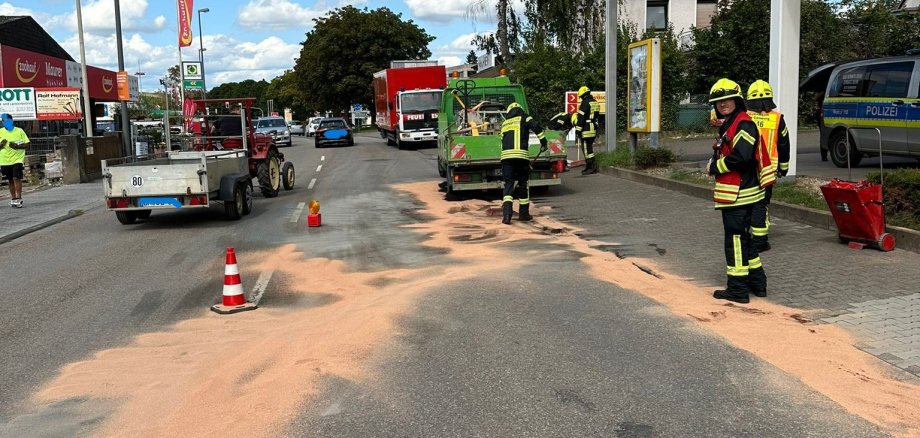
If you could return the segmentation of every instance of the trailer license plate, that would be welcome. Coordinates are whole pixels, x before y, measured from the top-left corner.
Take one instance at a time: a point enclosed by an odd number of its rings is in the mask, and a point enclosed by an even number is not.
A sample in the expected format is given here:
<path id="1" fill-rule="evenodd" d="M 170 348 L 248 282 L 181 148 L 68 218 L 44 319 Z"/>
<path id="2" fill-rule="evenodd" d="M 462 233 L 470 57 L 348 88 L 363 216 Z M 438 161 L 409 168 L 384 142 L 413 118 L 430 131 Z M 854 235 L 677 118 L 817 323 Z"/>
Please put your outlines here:
<path id="1" fill-rule="evenodd" d="M 140 198 L 137 204 L 141 207 L 170 207 L 179 208 L 182 206 L 182 202 L 176 198 L 162 197 L 151 198 Z"/>

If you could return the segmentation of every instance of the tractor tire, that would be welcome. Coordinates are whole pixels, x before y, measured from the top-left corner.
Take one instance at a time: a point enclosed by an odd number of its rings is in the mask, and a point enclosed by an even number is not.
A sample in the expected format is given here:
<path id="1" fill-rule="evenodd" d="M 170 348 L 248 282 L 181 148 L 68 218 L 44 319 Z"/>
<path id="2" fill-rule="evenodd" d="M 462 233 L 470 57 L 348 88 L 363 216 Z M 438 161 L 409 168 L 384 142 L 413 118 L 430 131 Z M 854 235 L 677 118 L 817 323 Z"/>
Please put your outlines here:
<path id="1" fill-rule="evenodd" d="M 244 193 L 241 189 L 240 185 L 236 185 L 233 190 L 232 197 L 233 199 L 229 201 L 224 201 L 225 214 L 228 220 L 239 220 L 242 216 L 242 212 L 245 204 L 244 199 Z"/>
<path id="2" fill-rule="evenodd" d="M 242 215 L 248 215 L 252 212 L 253 206 L 253 189 L 251 183 L 242 183 L 243 195 L 243 200 Z"/>
<path id="3" fill-rule="evenodd" d="M 130 225 L 135 223 L 137 219 L 137 215 L 136 211 L 115 211 L 116 217 L 121 224 L 126 225 Z"/>
<path id="4" fill-rule="evenodd" d="M 281 170 L 283 186 L 285 190 L 292 190 L 294 186 L 295 180 L 295 170 L 293 164 L 290 162 L 285 162 Z"/>
<path id="5" fill-rule="evenodd" d="M 848 152 L 850 156 L 849 167 L 857 167 L 862 158 L 862 154 L 857 151 L 852 136 L 850 139 L 849 152 L 847 149 L 847 135 L 846 131 L 837 131 L 831 138 L 829 149 L 829 154 L 832 161 L 837 167 L 844 168 L 848 168 L 847 157 Z"/>
<path id="6" fill-rule="evenodd" d="M 439 177 L 446 178 L 447 174 L 446 167 L 442 162 L 442 161 L 439 157 L 438 160 L 438 165 L 437 163 Z"/>
<path id="7" fill-rule="evenodd" d="M 259 182 L 260 189 L 264 197 L 271 198 L 278 196 L 281 185 L 281 174 L 280 165 L 275 152 L 270 152 L 268 158 L 259 163 L 257 167 L 257 178 Z"/>
<path id="8" fill-rule="evenodd" d="M 151 215 L 152 211 L 150 210 L 138 210 L 140 211 L 136 211 L 138 220 L 139 219 L 145 220 L 148 219 Z"/>

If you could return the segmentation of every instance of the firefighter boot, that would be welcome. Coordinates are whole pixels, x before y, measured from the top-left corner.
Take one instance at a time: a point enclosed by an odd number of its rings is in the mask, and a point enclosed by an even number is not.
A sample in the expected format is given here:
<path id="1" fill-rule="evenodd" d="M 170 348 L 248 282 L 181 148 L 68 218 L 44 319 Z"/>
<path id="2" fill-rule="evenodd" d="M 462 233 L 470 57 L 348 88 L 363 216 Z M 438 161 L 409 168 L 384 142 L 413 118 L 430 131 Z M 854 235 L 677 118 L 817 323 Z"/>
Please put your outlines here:
<path id="1" fill-rule="evenodd" d="M 744 304 L 749 303 L 748 284 L 748 276 L 728 276 L 727 288 L 714 291 L 713 297 L 717 299 L 722 299 Z"/>
<path id="2" fill-rule="evenodd" d="M 583 175 L 588 175 L 597 173 L 598 171 L 597 166 L 596 168 L 595 158 L 588 158 L 590 159 L 586 159 L 586 165 L 585 169 L 580 173 Z"/>
<path id="3" fill-rule="evenodd" d="M 757 297 L 767 297 L 767 278 L 763 266 L 755 269 L 751 269 L 748 277 L 750 290 Z"/>
<path id="4" fill-rule="evenodd" d="M 519 220 L 522 221 L 530 221 L 534 218 L 529 214 L 529 204 L 524 204 L 519 206 Z"/>
<path id="5" fill-rule="evenodd" d="M 503 216 L 502 223 L 510 226 L 513 213 L 513 209 L 512 202 L 503 202 L 502 211 L 503 209 Z"/>

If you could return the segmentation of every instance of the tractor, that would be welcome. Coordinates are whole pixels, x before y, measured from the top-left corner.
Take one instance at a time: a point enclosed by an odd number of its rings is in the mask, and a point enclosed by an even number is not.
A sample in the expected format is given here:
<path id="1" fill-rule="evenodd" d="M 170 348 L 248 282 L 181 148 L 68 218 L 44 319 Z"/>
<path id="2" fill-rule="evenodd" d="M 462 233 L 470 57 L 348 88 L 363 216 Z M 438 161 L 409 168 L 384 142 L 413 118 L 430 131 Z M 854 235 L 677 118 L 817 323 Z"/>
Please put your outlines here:
<path id="1" fill-rule="evenodd" d="M 255 133 L 252 117 L 254 98 L 234 98 L 230 99 L 199 99 L 193 101 L 197 109 L 197 117 L 203 118 L 200 131 L 203 135 L 196 137 L 192 148 L 197 151 L 205 151 L 247 148 L 249 174 L 257 180 L 262 194 L 267 198 L 277 197 L 282 185 L 285 190 L 292 190 L 295 180 L 295 172 L 293 164 L 285 161 L 284 155 L 280 152 L 271 135 L 267 134 Z M 215 120 L 226 121 L 235 115 L 207 115 L 203 113 L 208 104 L 227 107 L 225 108 L 238 107 L 241 111 L 241 121 L 243 129 L 243 137 L 221 137 L 212 133 L 212 126 Z"/>

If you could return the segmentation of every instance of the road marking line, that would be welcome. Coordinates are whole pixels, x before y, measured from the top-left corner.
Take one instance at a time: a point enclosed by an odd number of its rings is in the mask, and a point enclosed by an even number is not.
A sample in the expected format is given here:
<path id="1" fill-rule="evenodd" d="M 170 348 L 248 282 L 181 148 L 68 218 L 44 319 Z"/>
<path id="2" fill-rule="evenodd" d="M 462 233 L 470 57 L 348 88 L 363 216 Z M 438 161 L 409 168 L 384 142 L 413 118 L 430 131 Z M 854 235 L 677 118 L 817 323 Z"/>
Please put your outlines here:
<path id="1" fill-rule="evenodd" d="M 322 169 L 323 165 L 319 165 L 316 170 L 316 172 L 320 172 Z"/>
<path id="2" fill-rule="evenodd" d="M 325 161 L 325 156 L 321 156 L 321 161 Z"/>
<path id="3" fill-rule="evenodd" d="M 304 202 L 300 202 L 297 206 L 290 220 L 290 223 L 297 223 L 306 205 L 306 203 Z"/>
<path id="4" fill-rule="evenodd" d="M 253 304 L 258 305 L 267 287 L 274 272 L 274 270 L 269 270 L 261 273 L 255 285 L 252 290 L 252 297 L 251 301 Z"/>
<path id="5" fill-rule="evenodd" d="M 315 179 L 317 178 L 312 178 L 308 186 L 308 190 L 312 190 L 317 180 Z"/>

